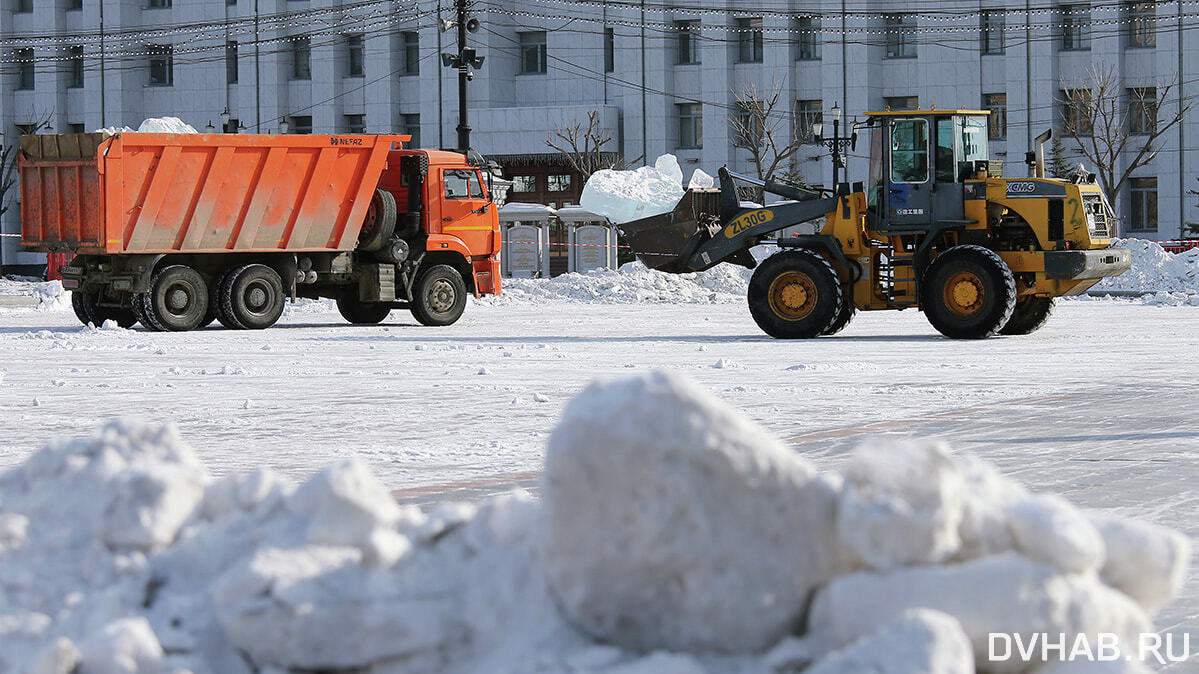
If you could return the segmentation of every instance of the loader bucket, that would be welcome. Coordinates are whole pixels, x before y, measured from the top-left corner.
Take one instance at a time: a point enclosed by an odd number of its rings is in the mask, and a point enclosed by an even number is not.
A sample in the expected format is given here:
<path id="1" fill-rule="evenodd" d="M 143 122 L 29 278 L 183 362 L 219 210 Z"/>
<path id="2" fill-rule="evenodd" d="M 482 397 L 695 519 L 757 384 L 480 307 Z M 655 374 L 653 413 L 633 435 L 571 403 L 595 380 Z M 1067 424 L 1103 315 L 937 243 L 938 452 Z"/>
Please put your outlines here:
<path id="1" fill-rule="evenodd" d="M 617 225 L 619 231 L 636 256 L 646 267 L 670 273 L 683 273 L 694 271 L 687 265 L 691 255 L 699 245 L 708 239 L 720 227 L 720 191 L 716 189 L 692 189 L 687 191 L 672 212 L 648 217 Z"/>

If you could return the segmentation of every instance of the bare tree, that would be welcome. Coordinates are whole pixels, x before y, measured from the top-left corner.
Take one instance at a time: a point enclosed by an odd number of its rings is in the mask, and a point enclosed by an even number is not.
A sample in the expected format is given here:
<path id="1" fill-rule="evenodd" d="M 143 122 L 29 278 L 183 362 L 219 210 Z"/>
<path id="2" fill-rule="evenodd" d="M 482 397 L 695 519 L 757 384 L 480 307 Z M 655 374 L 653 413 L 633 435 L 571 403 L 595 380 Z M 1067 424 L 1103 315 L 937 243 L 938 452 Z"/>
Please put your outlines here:
<path id="1" fill-rule="evenodd" d="M 1190 100 L 1182 100 L 1170 113 L 1163 115 L 1177 86 L 1177 73 L 1170 80 L 1151 87 L 1135 87 L 1125 90 L 1113 67 L 1091 67 L 1082 81 L 1073 85 L 1063 82 L 1061 97 L 1057 99 L 1062 105 L 1061 119 L 1064 131 L 1077 142 L 1083 156 L 1092 164 L 1109 199 L 1115 200 L 1133 173 L 1153 160 L 1160 150 L 1159 139 L 1168 131 L 1181 122 L 1193 104 Z M 1122 165 L 1121 158 L 1126 156 L 1130 159 Z"/>
<path id="2" fill-rule="evenodd" d="M 604 169 L 626 169 L 641 159 L 641 156 L 631 162 L 625 161 L 618 151 L 605 151 L 605 146 L 614 142 L 613 138 L 604 130 L 601 123 L 599 110 L 593 109 L 588 111 L 586 126 L 577 121 L 572 125 L 564 127 L 555 126 L 553 137 L 546 140 L 546 144 L 563 155 L 574 170 L 581 173 L 585 182 L 596 171 Z"/>
<path id="3" fill-rule="evenodd" d="M 792 117 L 785 108 L 779 109 L 784 89 L 777 81 L 765 92 L 760 92 L 755 84 L 751 84 L 738 91 L 734 91 L 736 110 L 729 120 L 734 146 L 748 152 L 758 178 L 762 180 L 772 179 L 776 173 L 793 173 L 787 169 L 794 166 L 794 157 L 811 135 L 810 127 L 802 128 Z"/>
<path id="4" fill-rule="evenodd" d="M 0 133 L 0 160 L 0 224 L 10 207 L 12 199 L 10 193 L 18 183 L 17 166 L 17 160 L 19 153 L 19 136 L 35 134 L 49 126 L 51 118 L 50 113 L 43 113 L 36 116 L 27 124 L 19 125 L 14 129 L 14 133 Z M 0 243 L 0 270 L 3 266 L 3 245 Z"/>

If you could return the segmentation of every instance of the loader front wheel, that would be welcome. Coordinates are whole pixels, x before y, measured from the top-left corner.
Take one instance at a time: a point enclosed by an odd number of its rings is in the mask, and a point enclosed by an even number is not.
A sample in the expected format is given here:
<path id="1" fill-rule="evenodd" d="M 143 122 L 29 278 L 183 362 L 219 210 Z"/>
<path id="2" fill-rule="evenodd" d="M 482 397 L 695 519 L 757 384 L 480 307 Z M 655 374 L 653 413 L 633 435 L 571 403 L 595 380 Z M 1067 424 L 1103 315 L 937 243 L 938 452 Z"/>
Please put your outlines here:
<path id="1" fill-rule="evenodd" d="M 1016 298 L 1015 279 L 1009 267 L 995 252 L 980 246 L 964 245 L 951 248 L 934 259 L 924 274 L 921 286 L 921 307 L 932 326 L 947 337 L 958 339 L 978 339 L 992 336 L 1000 331 L 1012 315 Z"/>
<path id="2" fill-rule="evenodd" d="M 1052 314 L 1055 304 L 1055 299 L 1050 297 L 1039 297 L 1030 295 L 1020 299 L 1016 304 L 1012 315 L 1005 326 L 1000 330 L 1000 334 L 1009 335 L 1025 335 L 1034 332 L 1043 326 Z"/>
<path id="3" fill-rule="evenodd" d="M 824 258 L 810 251 L 784 251 L 771 256 L 758 266 L 751 278 L 748 290 L 748 302 L 751 315 L 760 328 L 770 336 L 781 339 L 814 338 L 831 329 L 842 312 L 844 299 L 841 285 L 834 269 Z"/>

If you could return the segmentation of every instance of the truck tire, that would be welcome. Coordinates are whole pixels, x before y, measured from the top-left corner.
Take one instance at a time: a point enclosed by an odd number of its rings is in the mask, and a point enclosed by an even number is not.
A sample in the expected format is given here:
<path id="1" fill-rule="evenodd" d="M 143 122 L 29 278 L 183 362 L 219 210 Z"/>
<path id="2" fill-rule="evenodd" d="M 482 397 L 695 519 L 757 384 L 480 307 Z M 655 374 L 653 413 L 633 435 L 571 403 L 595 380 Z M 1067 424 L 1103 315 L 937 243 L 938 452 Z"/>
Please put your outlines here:
<path id="1" fill-rule="evenodd" d="M 815 338 L 830 330 L 842 312 L 844 299 L 841 283 L 830 263 L 818 254 L 807 250 L 791 250 L 773 254 L 759 265 L 750 280 L 747 296 L 751 316 L 765 333 L 778 339 Z"/>
<path id="2" fill-rule="evenodd" d="M 364 222 L 359 237 L 358 249 L 364 251 L 376 251 L 382 249 L 393 236 L 395 229 L 397 217 L 397 206 L 393 195 L 385 190 L 377 189 L 373 196 Z"/>
<path id="3" fill-rule="evenodd" d="M 461 274 L 450 265 L 435 265 L 422 272 L 416 282 L 410 310 L 417 321 L 426 326 L 445 326 L 456 322 L 464 311 L 467 299 L 467 290 Z"/>
<path id="4" fill-rule="evenodd" d="M 280 317 L 284 308 L 284 291 L 280 276 L 274 269 L 260 264 L 243 265 L 229 273 L 222 289 L 221 300 L 222 310 L 226 315 L 238 328 L 253 330 L 265 329 L 274 325 Z"/>
<path id="5" fill-rule="evenodd" d="M 79 320 L 85 325 L 90 324 L 100 328 L 106 321 L 111 320 L 115 322 L 122 328 L 130 328 L 138 322 L 138 318 L 131 308 L 115 308 L 98 305 L 99 294 L 76 289 L 71 294 L 72 309 Z"/>
<path id="6" fill-rule="evenodd" d="M 380 323 L 387 318 L 392 309 L 391 303 L 375 302 L 365 302 L 358 299 L 352 292 L 337 297 L 336 302 L 339 312 L 349 323 L 359 325 L 371 325 Z"/>
<path id="7" fill-rule="evenodd" d="M 1023 298 L 1017 302 L 1011 316 L 1005 326 L 1000 330 L 1000 334 L 1007 335 L 1025 335 L 1034 332 L 1043 326 L 1052 314 L 1055 306 L 1055 299 L 1050 297 L 1039 297 L 1030 295 Z"/>
<path id="8" fill-rule="evenodd" d="M 197 271 L 185 265 L 170 265 L 156 272 L 152 278 L 149 291 L 142 296 L 143 312 L 153 326 L 161 331 L 183 332 L 199 328 L 207 313 L 210 300 L 207 283 Z"/>
<path id="9" fill-rule="evenodd" d="M 229 313 L 225 309 L 225 304 L 224 299 L 227 291 L 226 287 L 234 269 L 226 269 L 219 273 L 212 287 L 213 304 L 215 308 L 215 318 L 225 329 L 238 330 L 243 329 Z"/>
<path id="10" fill-rule="evenodd" d="M 131 296 L 132 312 L 136 317 L 138 322 L 149 331 L 158 332 L 164 331 L 155 325 L 147 314 L 145 309 L 146 305 L 145 297 L 147 293 L 136 293 Z"/>
<path id="11" fill-rule="evenodd" d="M 932 325 L 945 336 L 957 339 L 979 339 L 992 336 L 1000 331 L 1011 317 L 1016 302 L 1016 287 L 1013 273 L 999 255 L 983 246 L 963 245 L 951 248 L 942 253 L 928 266 L 920 286 L 921 308 Z"/>

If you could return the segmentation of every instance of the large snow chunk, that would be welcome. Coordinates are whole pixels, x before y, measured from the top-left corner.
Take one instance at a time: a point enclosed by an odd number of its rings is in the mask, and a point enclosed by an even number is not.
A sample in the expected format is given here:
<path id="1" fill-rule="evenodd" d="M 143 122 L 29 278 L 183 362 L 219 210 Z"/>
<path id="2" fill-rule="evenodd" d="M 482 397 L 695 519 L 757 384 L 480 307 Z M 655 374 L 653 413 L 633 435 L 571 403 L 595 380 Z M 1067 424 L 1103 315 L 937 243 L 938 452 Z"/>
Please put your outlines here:
<path id="1" fill-rule="evenodd" d="M 318 545 L 347 545 L 357 547 L 367 552 L 369 560 L 388 567 L 397 560 L 407 547 L 403 537 L 391 529 L 400 518 L 401 510 L 386 488 L 370 471 L 363 462 L 348 461 L 331 465 L 302 485 L 290 499 L 289 507 L 307 521 L 307 542 Z"/>
<path id="2" fill-rule="evenodd" d="M 1147 522 L 1125 519 L 1102 514 L 1091 514 L 1091 521 L 1097 526 L 1106 546 L 1106 559 L 1100 573 L 1105 582 L 1121 591 L 1139 603 L 1151 615 L 1175 597 L 1186 578 L 1191 554 L 1189 541 L 1182 533 Z"/>
<path id="3" fill-rule="evenodd" d="M 812 589 L 832 576 L 836 554 L 833 529 L 837 489 L 777 440 L 684 377 L 659 372 L 621 382 L 592 384 L 568 406 L 548 445 L 543 489 L 547 526 L 544 560 L 550 582 L 570 620 L 593 636 L 639 650 L 697 650 L 741 652 L 764 648 L 793 628 Z"/>
<path id="4" fill-rule="evenodd" d="M 197 130 L 177 117 L 171 116 L 150 118 L 143 121 L 139 127 L 137 132 L 144 133 L 183 134 L 197 134 Z"/>
<path id="5" fill-rule="evenodd" d="M 580 207 L 606 217 L 615 225 L 638 219 L 671 212 L 683 196 L 682 175 L 676 160 L 672 166 L 660 157 L 659 161 L 668 172 L 664 173 L 656 168 L 648 166 L 629 171 L 607 169 L 598 171 L 591 175 L 584 187 L 580 200 Z"/>
<path id="6" fill-rule="evenodd" d="M 164 652 L 150 625 L 144 617 L 121 619 L 111 623 L 79 644 L 79 670 L 88 674 L 157 674 L 161 671 Z"/>
<path id="7" fill-rule="evenodd" d="M 104 543 L 113 548 L 149 551 L 162 549 L 174 541 L 178 531 L 202 501 L 205 493 L 204 483 L 191 471 L 178 465 L 149 465 L 132 467 L 114 480 L 111 496 L 103 511 L 99 532 Z"/>
<path id="8" fill-rule="evenodd" d="M 1028 558 L 1053 565 L 1067 572 L 1084 572 L 1098 569 L 1104 558 L 1104 543 L 1094 525 L 1076 508 L 1064 499 L 1055 495 L 1035 495 L 1020 501 L 1011 511 L 1011 525 L 1019 550 Z"/>
<path id="9" fill-rule="evenodd" d="M 1034 562 L 1011 552 L 955 565 L 912 567 L 885 573 L 859 573 L 838 577 L 817 594 L 807 621 L 813 632 L 832 647 L 848 644 L 877 630 L 909 609 L 922 607 L 941 611 L 957 619 L 972 643 L 977 660 L 986 660 L 989 633 L 1066 635 L 1068 644 L 1079 634 L 1088 634 L 1093 644 L 1099 632 L 1115 633 L 1121 643 L 1137 643 L 1137 635 L 1150 630 L 1150 621 L 1133 601 L 1098 581 L 1093 575 L 1064 574 L 1050 565 Z M 1007 661 L 988 662 L 990 672 L 1020 672 L 1028 667 L 1015 656 Z"/>
<path id="10" fill-rule="evenodd" d="M 994 466 L 971 454 L 961 454 L 956 457 L 963 477 L 963 515 L 959 532 L 961 546 L 955 558 L 960 561 L 1016 550 L 1016 543 L 1010 522 L 1010 509 L 1029 496 L 1023 486 L 998 471 Z"/>
<path id="11" fill-rule="evenodd" d="M 964 674 L 975 674 L 974 657 L 970 642 L 959 623 L 951 616 L 930 609 L 913 609 L 886 624 L 877 631 L 822 659 L 809 668 L 803 670 L 804 674 Z"/>
<path id="12" fill-rule="evenodd" d="M 715 187 L 715 179 L 701 169 L 695 169 L 691 177 L 687 186 L 688 189 L 706 189 Z"/>
<path id="13" fill-rule="evenodd" d="M 680 165 L 675 155 L 668 153 L 659 156 L 655 161 L 654 168 L 665 177 L 682 186 L 683 173 Z"/>
<path id="14" fill-rule="evenodd" d="M 899 566 L 941 562 L 956 552 L 960 545 L 959 528 L 962 517 L 964 482 L 958 465 L 944 444 L 898 443 L 871 443 L 858 448 L 851 457 L 844 472 L 845 481 L 837 517 L 837 539 L 858 563 L 872 568 L 885 570 Z"/>

